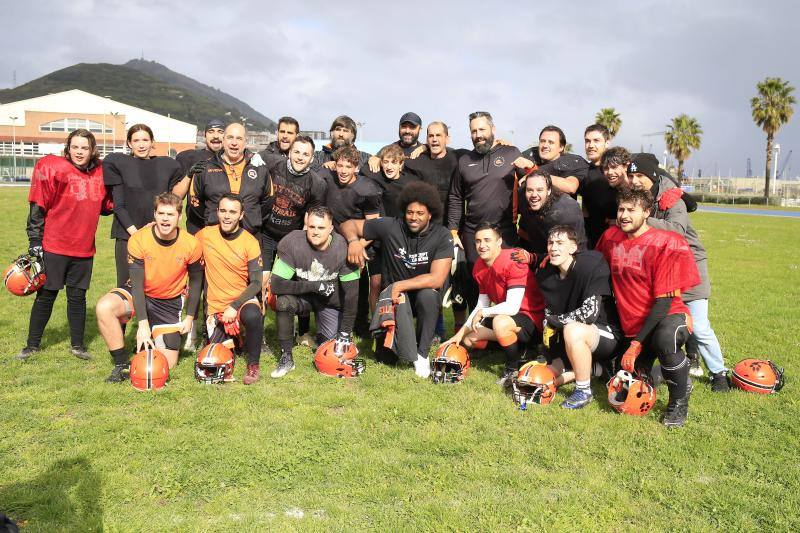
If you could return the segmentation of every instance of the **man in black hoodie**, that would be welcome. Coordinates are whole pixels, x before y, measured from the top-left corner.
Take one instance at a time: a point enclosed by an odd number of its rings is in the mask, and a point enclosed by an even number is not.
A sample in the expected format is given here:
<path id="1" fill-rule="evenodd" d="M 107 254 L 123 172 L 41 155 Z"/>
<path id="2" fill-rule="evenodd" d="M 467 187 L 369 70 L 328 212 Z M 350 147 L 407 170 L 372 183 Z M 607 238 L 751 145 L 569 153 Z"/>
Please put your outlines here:
<path id="1" fill-rule="evenodd" d="M 457 169 L 448 194 L 446 226 L 451 232 L 455 244 L 466 252 L 468 272 L 471 272 L 478 257 L 475 245 L 475 228 L 482 222 L 490 222 L 498 225 L 504 243 L 509 247 L 517 243 L 516 220 L 517 209 L 515 189 L 518 168 L 529 167 L 534 163 L 523 158 L 516 147 L 498 144 L 495 139 L 496 130 L 491 115 L 487 112 L 479 111 L 469 114 L 469 123 L 474 149 L 459 158 Z M 471 284 L 466 296 L 470 308 L 474 307 L 478 296 L 475 285 Z"/>
<path id="2" fill-rule="evenodd" d="M 355 121 L 346 115 L 342 115 L 335 118 L 330 128 L 330 135 L 331 141 L 328 145 L 324 145 L 321 150 L 315 153 L 314 164 L 315 170 L 323 167 L 333 171 L 336 167 L 333 155 L 337 149 L 348 145 L 353 146 L 357 135 L 357 129 Z M 369 153 L 359 151 L 359 167 L 366 165 L 370 157 Z"/>
<path id="3" fill-rule="evenodd" d="M 276 140 L 268 144 L 267 148 L 257 154 L 271 167 L 278 161 L 284 161 L 288 158 L 291 145 L 299 135 L 299 123 L 294 117 L 284 116 L 279 119 L 276 132 Z"/>

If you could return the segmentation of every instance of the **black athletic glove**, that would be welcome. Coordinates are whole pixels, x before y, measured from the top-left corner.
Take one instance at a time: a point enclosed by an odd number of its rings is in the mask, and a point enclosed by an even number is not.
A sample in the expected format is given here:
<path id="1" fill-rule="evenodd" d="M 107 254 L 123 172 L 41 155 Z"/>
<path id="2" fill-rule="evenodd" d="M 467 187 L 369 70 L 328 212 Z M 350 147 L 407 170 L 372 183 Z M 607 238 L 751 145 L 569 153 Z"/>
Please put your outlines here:
<path id="1" fill-rule="evenodd" d="M 43 249 L 41 241 L 30 241 L 29 245 L 29 249 L 28 251 L 30 256 L 35 257 L 42 260 L 43 254 Z"/>
<path id="2" fill-rule="evenodd" d="M 199 174 L 203 172 L 205 168 L 205 162 L 201 161 L 194 164 L 189 170 L 188 175 L 193 176 L 197 174 Z"/>

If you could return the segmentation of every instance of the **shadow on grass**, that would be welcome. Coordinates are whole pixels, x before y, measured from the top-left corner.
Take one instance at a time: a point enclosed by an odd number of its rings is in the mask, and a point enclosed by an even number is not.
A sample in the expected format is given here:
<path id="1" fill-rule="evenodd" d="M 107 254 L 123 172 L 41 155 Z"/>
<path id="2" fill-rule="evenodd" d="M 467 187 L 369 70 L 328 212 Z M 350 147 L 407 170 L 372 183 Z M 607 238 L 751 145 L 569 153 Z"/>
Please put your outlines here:
<path id="1" fill-rule="evenodd" d="M 59 460 L 52 464 L 46 472 L 30 480 L 9 485 L 0 488 L 0 511 L 7 513 L 10 517 L 28 528 L 45 531 L 101 531 L 103 522 L 102 508 L 100 503 L 101 491 L 101 479 L 93 470 L 89 461 L 82 457 Z"/>

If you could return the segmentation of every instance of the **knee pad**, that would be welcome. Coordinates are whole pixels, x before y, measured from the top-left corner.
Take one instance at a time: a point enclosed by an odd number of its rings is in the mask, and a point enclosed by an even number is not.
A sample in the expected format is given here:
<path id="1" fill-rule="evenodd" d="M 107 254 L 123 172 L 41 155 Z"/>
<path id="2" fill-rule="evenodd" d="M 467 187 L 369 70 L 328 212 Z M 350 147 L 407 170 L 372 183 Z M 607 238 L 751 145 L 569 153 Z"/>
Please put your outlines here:
<path id="1" fill-rule="evenodd" d="M 242 325 L 251 327 L 255 325 L 260 326 L 263 315 L 261 314 L 261 310 L 258 305 L 252 304 L 246 304 L 239 310 L 239 319 Z"/>
<path id="2" fill-rule="evenodd" d="M 86 299 L 86 290 L 79 288 L 66 286 L 66 293 L 68 302 L 81 303 L 81 302 L 85 303 Z"/>
<path id="3" fill-rule="evenodd" d="M 502 335 L 497 335 L 497 340 L 498 344 L 502 347 L 506 347 L 510 346 L 514 344 L 518 341 L 518 336 L 513 332 L 509 332 Z"/>
<path id="4" fill-rule="evenodd" d="M 299 308 L 297 300 L 294 296 L 290 295 L 278 295 L 276 303 L 276 310 L 280 312 L 287 312 L 291 314 L 296 314 Z"/>
<path id="5" fill-rule="evenodd" d="M 687 364 L 687 359 L 683 351 L 677 351 L 679 352 L 660 354 L 658 357 L 662 367 L 662 369 L 669 371 L 670 370 L 676 370 Z"/>

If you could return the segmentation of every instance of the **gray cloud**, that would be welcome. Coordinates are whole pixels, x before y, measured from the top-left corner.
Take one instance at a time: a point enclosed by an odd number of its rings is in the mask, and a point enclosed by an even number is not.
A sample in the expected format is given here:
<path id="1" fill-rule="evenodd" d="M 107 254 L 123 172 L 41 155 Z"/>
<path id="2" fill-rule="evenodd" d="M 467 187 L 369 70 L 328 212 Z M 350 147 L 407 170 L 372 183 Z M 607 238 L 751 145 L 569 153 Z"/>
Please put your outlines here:
<path id="1" fill-rule="evenodd" d="M 245 100 L 268 116 L 295 115 L 304 127 L 325 129 L 336 114 L 345 113 L 366 124 L 359 136 L 373 140 L 395 139 L 397 118 L 405 111 L 416 110 L 426 122 L 437 119 L 450 123 L 456 145 L 469 145 L 465 115 L 480 108 L 493 112 L 501 136 L 512 138 L 524 149 L 546 123 L 560 124 L 579 153 L 583 129 L 601 107 L 613 106 L 622 114 L 623 126 L 616 142 L 634 149 L 651 146 L 660 157 L 664 139 L 642 135 L 663 130 L 672 117 L 684 112 L 697 118 L 704 130 L 703 145 L 686 167 L 742 175 L 749 156 L 756 172 L 763 172 L 765 137 L 750 119 L 749 98 L 755 95 L 755 84 L 766 76 L 781 76 L 800 88 L 800 64 L 793 56 L 800 43 L 794 23 L 800 16 L 800 6 L 788 0 L 772 2 L 625 2 L 544 4 L 518 1 L 494 4 L 472 1 L 430 3 L 415 1 L 383 7 L 382 3 L 313 1 L 280 4 L 253 2 L 103 2 L 81 0 L 69 2 L 15 2 L 6 7 L 6 41 L 20 43 L 14 53 L 0 56 L 0 86 L 10 87 L 14 69 L 19 84 L 78 62 L 122 63 L 140 54 Z M 796 116 L 778 135 L 784 153 L 800 144 L 800 127 Z"/>

